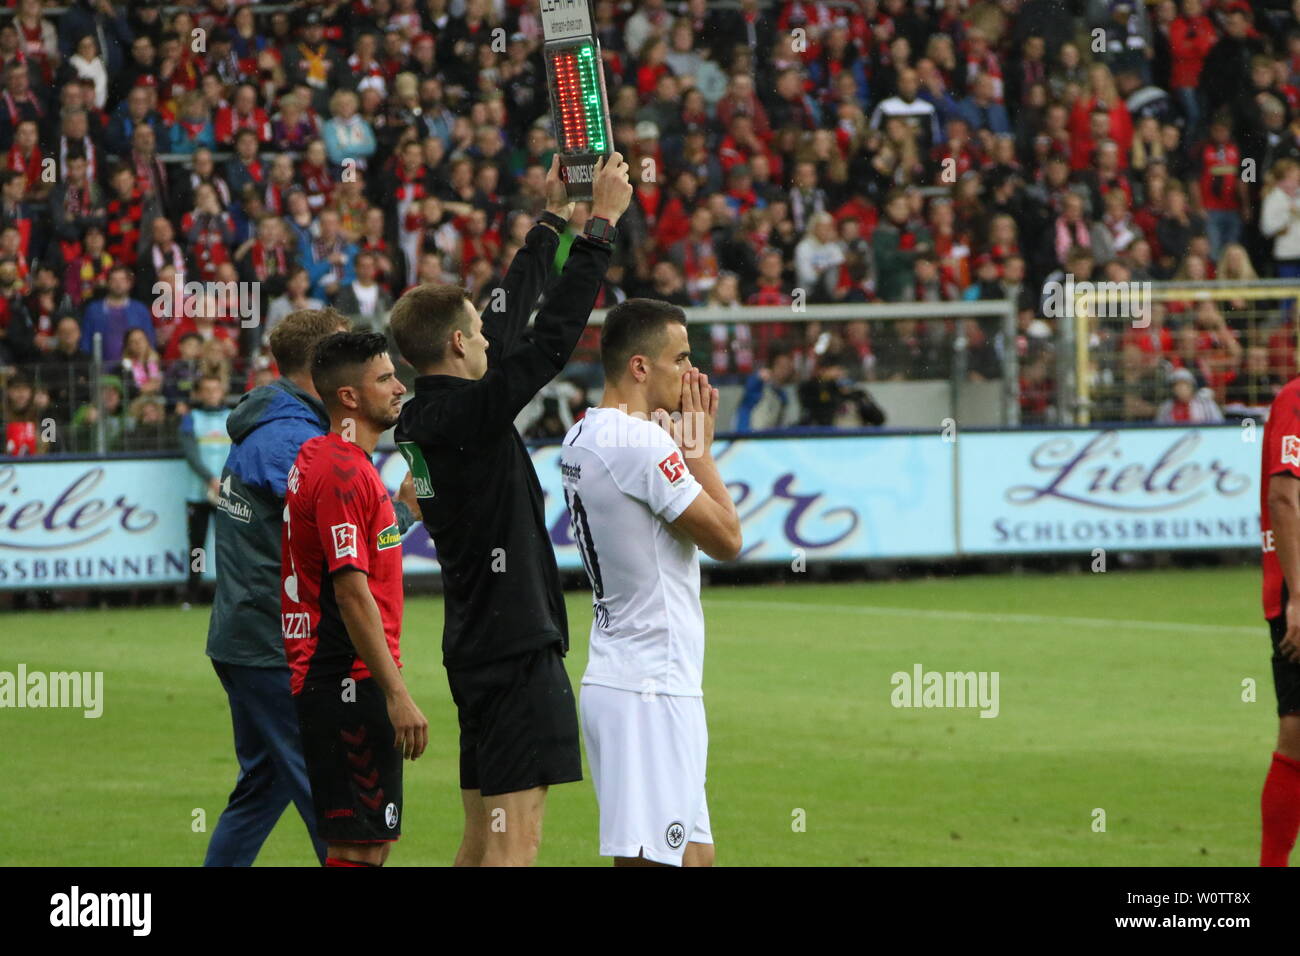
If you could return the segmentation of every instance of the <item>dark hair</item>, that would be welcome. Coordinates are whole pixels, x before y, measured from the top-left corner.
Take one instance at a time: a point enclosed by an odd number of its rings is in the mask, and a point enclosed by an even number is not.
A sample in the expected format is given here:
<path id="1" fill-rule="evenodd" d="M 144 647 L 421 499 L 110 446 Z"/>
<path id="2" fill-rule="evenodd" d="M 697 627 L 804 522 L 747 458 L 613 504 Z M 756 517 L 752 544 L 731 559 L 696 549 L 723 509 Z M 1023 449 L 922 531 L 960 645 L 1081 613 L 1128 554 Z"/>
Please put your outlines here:
<path id="1" fill-rule="evenodd" d="M 774 367 L 778 359 L 785 357 L 794 359 L 794 349 L 790 343 L 783 340 L 778 340 L 770 346 L 767 358 L 766 365 L 769 368 Z"/>
<path id="2" fill-rule="evenodd" d="M 319 309 L 303 309 L 290 313 L 274 327 L 269 336 L 270 349 L 281 374 L 288 375 L 299 373 L 309 366 L 316 346 L 324 338 L 349 326 L 347 319 L 332 308 Z"/>
<path id="3" fill-rule="evenodd" d="M 388 354 L 388 339 L 383 333 L 367 330 L 358 331 L 336 332 L 319 341 L 316 345 L 311 365 L 312 380 L 319 395 L 328 408 L 337 403 L 337 390 L 341 387 L 354 383 L 360 368 L 376 356 Z"/>
<path id="4" fill-rule="evenodd" d="M 470 328 L 469 305 L 471 297 L 468 290 L 459 286 L 436 284 L 424 284 L 408 290 L 394 306 L 390 316 L 390 326 L 400 354 L 420 373 L 444 360 L 452 332 L 458 329 L 467 334 Z"/>
<path id="5" fill-rule="evenodd" d="M 654 355 L 663 348 L 666 328 L 671 321 L 686 326 L 687 320 L 684 311 L 679 307 L 664 301 L 646 298 L 631 298 L 615 306 L 606 315 L 600 338 L 602 363 L 607 381 L 617 382 L 622 378 L 629 360 L 636 355 Z"/>

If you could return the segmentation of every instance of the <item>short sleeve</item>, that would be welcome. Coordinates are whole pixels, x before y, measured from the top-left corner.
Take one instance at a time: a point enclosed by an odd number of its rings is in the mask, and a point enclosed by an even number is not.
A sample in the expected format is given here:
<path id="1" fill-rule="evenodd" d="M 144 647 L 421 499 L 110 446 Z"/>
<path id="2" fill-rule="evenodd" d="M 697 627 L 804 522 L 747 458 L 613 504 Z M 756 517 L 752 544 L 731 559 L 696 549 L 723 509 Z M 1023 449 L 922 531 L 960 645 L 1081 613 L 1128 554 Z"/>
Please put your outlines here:
<path id="1" fill-rule="evenodd" d="M 674 448 L 662 457 L 656 457 L 648 477 L 648 495 L 647 502 L 653 512 L 666 522 L 672 523 L 686 510 L 702 490 L 702 486 L 687 469 L 680 450 Z"/>
<path id="2" fill-rule="evenodd" d="M 675 521 L 695 499 L 703 488 L 688 469 L 681 450 L 659 426 L 645 422 L 641 427 L 629 432 L 627 447 L 618 449 L 618 463 L 615 472 L 619 486 L 624 492 L 646 504 L 656 516 L 668 523 Z"/>
<path id="3" fill-rule="evenodd" d="M 353 568 L 368 575 L 371 569 L 368 542 L 370 508 L 368 506 L 369 498 L 363 486 L 336 483 L 328 478 L 320 484 L 315 500 L 316 524 L 320 538 L 320 545 L 329 573 L 333 574 L 346 568 Z"/>
<path id="4" fill-rule="evenodd" d="M 1300 479 L 1300 405 L 1293 393 L 1289 393 L 1272 409 L 1266 435 L 1264 470 L 1265 479 L 1277 474 L 1287 474 Z"/>

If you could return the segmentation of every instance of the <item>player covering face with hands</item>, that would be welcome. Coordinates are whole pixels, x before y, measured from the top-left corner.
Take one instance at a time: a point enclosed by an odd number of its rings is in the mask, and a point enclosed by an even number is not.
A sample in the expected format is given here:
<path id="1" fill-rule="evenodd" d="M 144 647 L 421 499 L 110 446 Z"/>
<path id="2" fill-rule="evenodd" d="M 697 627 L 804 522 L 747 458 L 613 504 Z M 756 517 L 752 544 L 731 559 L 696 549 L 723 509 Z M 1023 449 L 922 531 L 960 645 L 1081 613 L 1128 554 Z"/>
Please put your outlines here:
<path id="1" fill-rule="evenodd" d="M 699 551 L 719 561 L 735 560 L 743 547 L 738 515 L 711 453 L 719 394 L 691 364 L 684 312 L 666 302 L 633 298 L 609 310 L 600 343 L 607 384 L 600 407 L 590 409 L 565 437 L 560 466 L 574 539 L 593 587 L 593 610 L 588 667 L 582 680 L 581 721 L 600 811 L 600 854 L 615 857 L 615 865 L 711 866 L 715 850 L 705 795 L 707 732 L 702 697 L 704 626 L 700 597 Z"/>
<path id="2" fill-rule="evenodd" d="M 417 759 L 427 747 L 427 721 L 413 701 L 401 676 L 400 633 L 403 606 L 401 540 L 394 508 L 371 460 L 380 435 L 397 422 L 405 387 L 397 380 L 383 333 L 343 332 L 324 339 L 315 349 L 311 377 L 330 417 L 330 433 L 304 442 L 289 476 L 283 535 L 283 590 L 281 604 L 285 645 L 319 832 L 328 845 L 327 866 L 380 866 L 400 833 L 403 758 Z"/>

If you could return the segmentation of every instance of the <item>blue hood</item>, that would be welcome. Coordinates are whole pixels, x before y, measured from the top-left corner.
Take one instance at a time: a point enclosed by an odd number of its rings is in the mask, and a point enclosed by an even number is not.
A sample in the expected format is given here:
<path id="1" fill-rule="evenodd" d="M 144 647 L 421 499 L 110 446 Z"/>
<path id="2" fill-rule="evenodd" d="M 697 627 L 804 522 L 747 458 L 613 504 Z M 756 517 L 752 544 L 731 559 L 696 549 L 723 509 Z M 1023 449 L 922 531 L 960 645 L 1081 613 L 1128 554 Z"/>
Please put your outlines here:
<path id="1" fill-rule="evenodd" d="M 328 431 L 328 418 L 322 404 L 288 379 L 282 378 L 245 394 L 228 419 L 227 430 L 233 443 L 226 467 L 247 486 L 267 490 L 283 498 L 288 473 L 303 442 Z"/>

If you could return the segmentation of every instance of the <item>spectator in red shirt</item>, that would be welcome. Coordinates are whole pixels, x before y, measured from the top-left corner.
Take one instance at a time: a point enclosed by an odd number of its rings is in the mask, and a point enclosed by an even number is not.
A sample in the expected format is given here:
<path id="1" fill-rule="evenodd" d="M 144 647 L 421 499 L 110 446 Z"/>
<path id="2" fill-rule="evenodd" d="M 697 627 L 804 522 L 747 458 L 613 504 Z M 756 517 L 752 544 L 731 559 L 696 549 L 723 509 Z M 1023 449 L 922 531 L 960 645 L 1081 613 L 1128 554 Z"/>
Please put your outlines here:
<path id="1" fill-rule="evenodd" d="M 642 101 L 648 101 L 654 92 L 661 76 L 671 73 L 666 61 L 669 50 L 667 39 L 660 37 L 651 40 L 644 44 L 636 77 L 636 86 L 638 94 Z"/>
<path id="2" fill-rule="evenodd" d="M 42 178 L 42 161 L 43 157 L 39 142 L 38 127 L 34 121 L 24 120 L 18 124 L 13 144 L 9 150 L 6 158 L 5 169 L 24 174 L 27 187 L 25 198 L 29 200 L 39 200 L 45 197 L 50 188 L 46 180 Z"/>
<path id="3" fill-rule="evenodd" d="M 239 86 L 235 93 L 231 104 L 220 108 L 216 113 L 215 134 L 218 144 L 228 147 L 232 145 L 236 133 L 243 129 L 250 129 L 256 134 L 260 143 L 264 145 L 271 143 L 271 125 L 265 111 L 256 104 L 257 96 L 255 87 L 248 82 Z"/>
<path id="4" fill-rule="evenodd" d="M 1243 223 L 1243 216 L 1248 214 L 1249 200 L 1248 187 L 1242 177 L 1242 152 L 1230 136 L 1231 120 L 1227 114 L 1220 113 L 1215 116 L 1210 127 L 1210 138 L 1198 151 L 1200 174 L 1198 185 L 1201 204 L 1206 214 L 1206 231 L 1210 241 L 1212 258 L 1217 259 L 1224 246 L 1239 241 Z"/>
<path id="5" fill-rule="evenodd" d="M 693 173 L 688 170 L 682 172 L 675 178 L 667 200 L 663 204 L 655 232 L 655 239 L 657 247 L 662 250 L 668 249 L 687 235 L 690 230 L 690 214 L 699 199 L 697 181 Z"/>
<path id="6" fill-rule="evenodd" d="M 182 316 L 177 323 L 176 331 L 171 335 L 164 357 L 168 362 L 180 357 L 180 340 L 190 334 L 198 334 L 205 344 L 211 341 L 219 342 L 226 356 L 232 359 L 237 355 L 237 345 L 235 337 L 227 326 L 219 322 L 221 309 L 214 296 L 208 295 L 194 301 L 194 311 L 199 314 L 192 316 Z"/>
<path id="7" fill-rule="evenodd" d="M 1125 348 L 1132 347 L 1149 356 L 1159 359 L 1174 361 L 1175 339 L 1173 334 L 1166 324 L 1167 311 L 1163 303 L 1152 302 L 1145 328 L 1138 328 L 1136 322 L 1124 332 L 1122 343 Z"/>
<path id="8" fill-rule="evenodd" d="M 303 160 L 298 169 L 298 179 L 306 194 L 313 213 L 317 213 L 328 204 L 335 186 L 334 179 L 330 171 L 326 145 L 322 139 L 314 139 L 307 145 Z"/>
<path id="9" fill-rule="evenodd" d="M 731 130 L 734 117 L 744 115 L 750 118 L 752 132 L 761 139 L 766 140 L 771 136 L 771 129 L 766 111 L 755 92 L 754 79 L 747 74 L 737 73 L 731 77 L 726 95 L 716 104 L 716 119 L 721 128 Z"/>
<path id="10" fill-rule="evenodd" d="M 215 189 L 209 184 L 203 183 L 196 189 L 194 208 L 182 217 L 182 232 L 189 247 L 190 257 L 197 267 L 199 278 L 204 281 L 215 280 L 218 267 L 221 263 L 230 262 L 230 251 L 235 239 L 235 225 L 229 213 L 222 209 Z"/>
<path id="11" fill-rule="evenodd" d="M 1072 169 L 1084 170 L 1091 162 L 1091 152 L 1097 144 L 1097 135 L 1094 127 L 1092 114 L 1099 111 L 1107 114 L 1107 124 L 1104 137 L 1115 141 L 1119 147 L 1121 169 L 1126 164 L 1133 137 L 1132 118 L 1109 69 L 1104 64 L 1094 64 L 1089 70 L 1089 90 L 1080 96 L 1071 114 L 1070 129 L 1072 140 Z"/>
<path id="12" fill-rule="evenodd" d="M 668 256 L 682 271 L 685 281 L 686 291 L 693 304 L 702 304 L 718 280 L 720 270 L 716 245 L 714 240 L 712 215 L 706 207 L 697 206 L 691 214 L 688 234 L 668 251 Z"/>
<path id="13" fill-rule="evenodd" d="M 473 209 L 468 217 L 461 247 L 461 279 L 468 277 L 472 265 L 479 259 L 485 259 L 490 263 L 495 262 L 501 247 L 500 235 L 488 228 L 488 220 L 486 212 L 481 209 Z"/>
<path id="14" fill-rule="evenodd" d="M 727 133 L 718 146 L 719 160 L 724 173 L 729 173 L 734 166 L 747 164 L 752 156 L 762 151 L 764 147 L 754 131 L 752 117 L 744 114 L 737 114 L 732 120 Z"/>
<path id="15" fill-rule="evenodd" d="M 1206 301 L 1197 304 L 1193 327 L 1184 328 L 1180 345 L 1181 359 L 1184 366 L 1196 370 L 1217 399 L 1223 401 L 1227 388 L 1236 379 L 1242 358 L 1242 346 L 1213 302 Z"/>
<path id="16" fill-rule="evenodd" d="M 108 251 L 116 263 L 132 268 L 137 260 L 140 240 L 145 197 L 137 184 L 134 170 L 130 166 L 122 165 L 115 170 L 110 180 L 114 193 L 106 208 Z"/>
<path id="17" fill-rule="evenodd" d="M 82 237 L 80 255 L 68 263 L 64 275 L 64 290 L 73 306 L 78 306 L 104 294 L 107 290 L 108 273 L 114 264 L 113 258 L 105 250 L 105 236 L 102 228 L 96 224 L 87 227 Z"/>
<path id="18" fill-rule="evenodd" d="M 1198 82 L 1205 58 L 1217 40 L 1217 32 L 1212 21 L 1203 15 L 1203 0 L 1182 0 L 1182 14 L 1169 27 L 1169 41 L 1172 58 L 1171 87 L 1185 115 L 1187 129 L 1192 132 L 1198 127 L 1202 111 L 1198 91 Z"/>

